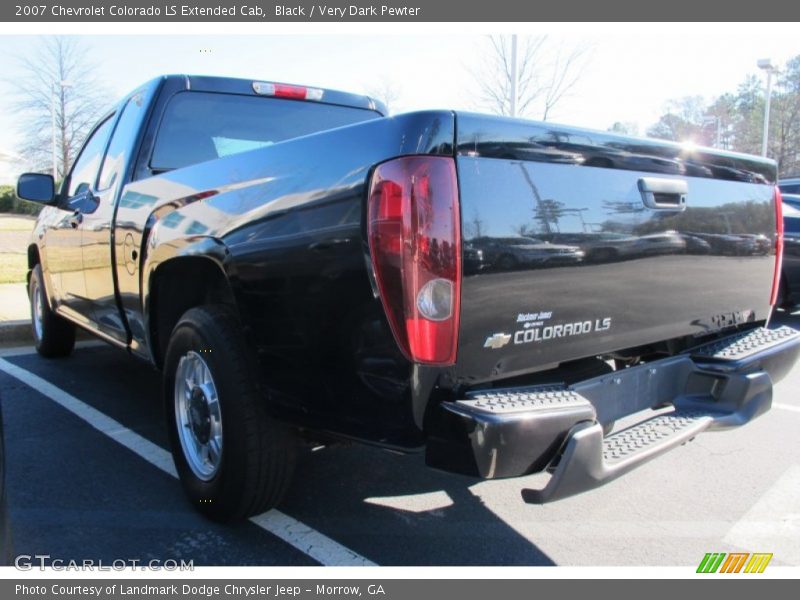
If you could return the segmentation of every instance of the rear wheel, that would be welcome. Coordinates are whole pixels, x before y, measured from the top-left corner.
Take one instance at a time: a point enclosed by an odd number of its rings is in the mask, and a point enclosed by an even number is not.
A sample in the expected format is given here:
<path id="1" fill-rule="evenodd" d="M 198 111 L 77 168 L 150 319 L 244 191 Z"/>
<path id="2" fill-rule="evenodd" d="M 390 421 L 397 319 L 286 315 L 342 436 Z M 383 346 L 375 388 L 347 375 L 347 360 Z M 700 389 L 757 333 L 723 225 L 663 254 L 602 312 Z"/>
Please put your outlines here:
<path id="1" fill-rule="evenodd" d="M 173 330 L 166 355 L 164 373 L 164 398 L 174 461 L 185 491 L 196 508 L 210 518 L 220 521 L 231 521 L 260 513 L 277 505 L 287 490 L 294 465 L 296 444 L 293 432 L 267 415 L 266 399 L 260 392 L 254 376 L 253 362 L 243 338 L 238 320 L 229 307 L 212 305 L 188 310 Z"/>
<path id="2" fill-rule="evenodd" d="M 780 280 L 778 293 L 777 296 L 776 307 L 782 309 L 787 312 L 792 312 L 795 307 L 795 303 L 791 301 L 788 292 L 788 286 L 785 277 L 782 276 Z"/>
<path id="3" fill-rule="evenodd" d="M 618 257 L 616 250 L 612 248 L 597 248 L 591 255 L 591 259 L 596 262 L 611 262 L 615 261 Z"/>
<path id="4" fill-rule="evenodd" d="M 518 262 L 516 258 L 512 255 L 504 254 L 497 260 L 497 265 L 500 270 L 513 270 L 518 266 Z"/>
<path id="5" fill-rule="evenodd" d="M 73 351 L 75 340 L 75 328 L 73 324 L 60 317 L 50 309 L 46 294 L 41 267 L 38 263 L 32 271 L 29 286 L 29 297 L 30 301 L 32 326 L 36 350 L 40 355 L 50 358 L 63 357 L 69 355 Z"/>

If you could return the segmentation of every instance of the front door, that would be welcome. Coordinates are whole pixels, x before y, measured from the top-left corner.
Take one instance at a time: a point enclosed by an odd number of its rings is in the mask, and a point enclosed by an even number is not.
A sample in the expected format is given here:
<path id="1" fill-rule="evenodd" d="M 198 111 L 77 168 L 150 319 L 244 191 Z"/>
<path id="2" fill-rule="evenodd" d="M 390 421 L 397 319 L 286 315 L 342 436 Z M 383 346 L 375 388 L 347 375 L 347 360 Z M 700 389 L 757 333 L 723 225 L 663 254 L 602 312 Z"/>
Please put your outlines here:
<path id="1" fill-rule="evenodd" d="M 97 178 L 114 119 L 109 116 L 89 136 L 65 183 L 59 203 L 59 217 L 48 230 L 46 235 L 45 252 L 54 292 L 53 301 L 59 312 L 64 313 L 78 322 L 88 324 L 93 321 L 92 305 L 87 293 L 82 246 L 82 240 L 85 218 L 96 211 L 99 203 L 96 193 Z"/>

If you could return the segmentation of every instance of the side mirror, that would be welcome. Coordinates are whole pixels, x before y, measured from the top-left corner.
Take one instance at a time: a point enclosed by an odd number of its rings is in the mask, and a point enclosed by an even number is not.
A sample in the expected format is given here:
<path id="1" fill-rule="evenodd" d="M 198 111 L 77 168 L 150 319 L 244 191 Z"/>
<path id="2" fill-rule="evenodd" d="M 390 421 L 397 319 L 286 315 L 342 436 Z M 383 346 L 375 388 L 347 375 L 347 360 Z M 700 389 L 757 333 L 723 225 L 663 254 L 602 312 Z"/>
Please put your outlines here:
<path id="1" fill-rule="evenodd" d="M 17 183 L 17 189 L 16 194 L 21 199 L 44 204 L 50 204 L 54 202 L 55 198 L 55 184 L 52 175 L 36 173 L 25 173 L 20 176 Z"/>

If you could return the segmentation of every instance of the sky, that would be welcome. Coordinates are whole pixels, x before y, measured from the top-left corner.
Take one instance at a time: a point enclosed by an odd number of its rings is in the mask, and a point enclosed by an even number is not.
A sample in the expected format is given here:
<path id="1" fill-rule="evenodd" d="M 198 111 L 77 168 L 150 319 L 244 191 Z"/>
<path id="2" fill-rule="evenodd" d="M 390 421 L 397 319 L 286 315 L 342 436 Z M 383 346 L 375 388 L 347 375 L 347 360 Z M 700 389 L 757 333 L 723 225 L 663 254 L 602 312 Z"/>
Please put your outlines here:
<path id="1" fill-rule="evenodd" d="M 98 74 L 116 98 L 144 81 L 167 72 L 231 76 L 303 84 L 363 93 L 390 83 L 401 94 L 393 112 L 432 108 L 481 111 L 473 72 L 487 50 L 486 34 L 493 33 L 492 25 L 465 27 L 451 25 L 424 28 L 422 32 L 400 28 L 390 33 L 383 27 L 377 35 L 317 33 L 313 34 L 213 35 L 207 27 L 202 35 L 89 35 L 80 37 L 97 66 Z M 604 130 L 618 120 L 637 123 L 641 133 L 658 119 L 669 99 L 698 94 L 710 99 L 735 88 L 749 74 L 759 74 L 755 61 L 770 56 L 778 64 L 800 53 L 800 40 L 793 24 L 636 24 L 564 26 L 525 24 L 525 34 L 548 34 L 553 44 L 567 49 L 579 45 L 588 49 L 582 77 L 572 92 L 555 110 L 550 121 Z M 6 29 L 0 36 L 0 150 L 13 152 L 23 135 L 11 106 L 14 79 L 25 76 L 16 59 L 29 53 L 42 41 L 43 35 L 10 35 Z"/>

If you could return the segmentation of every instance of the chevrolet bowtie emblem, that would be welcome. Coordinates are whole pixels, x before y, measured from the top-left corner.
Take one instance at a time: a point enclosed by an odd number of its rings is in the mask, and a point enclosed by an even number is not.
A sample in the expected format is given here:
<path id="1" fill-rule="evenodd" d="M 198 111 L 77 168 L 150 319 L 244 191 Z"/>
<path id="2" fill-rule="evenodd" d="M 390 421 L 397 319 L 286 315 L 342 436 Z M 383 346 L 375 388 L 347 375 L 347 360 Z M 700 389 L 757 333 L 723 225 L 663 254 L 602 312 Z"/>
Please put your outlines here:
<path id="1" fill-rule="evenodd" d="M 485 342 L 483 347 L 485 348 L 498 349 L 508 344 L 512 336 L 509 334 L 500 333 L 496 333 L 488 337 Z"/>

